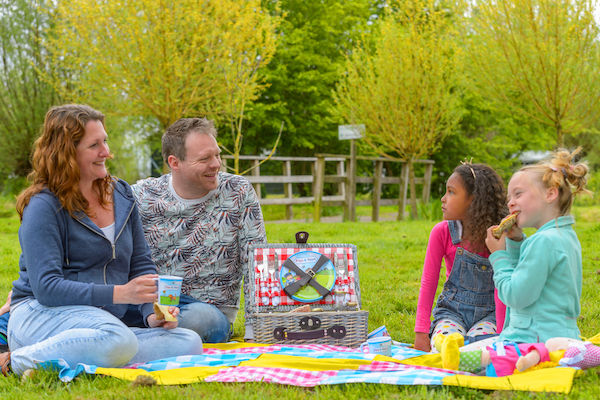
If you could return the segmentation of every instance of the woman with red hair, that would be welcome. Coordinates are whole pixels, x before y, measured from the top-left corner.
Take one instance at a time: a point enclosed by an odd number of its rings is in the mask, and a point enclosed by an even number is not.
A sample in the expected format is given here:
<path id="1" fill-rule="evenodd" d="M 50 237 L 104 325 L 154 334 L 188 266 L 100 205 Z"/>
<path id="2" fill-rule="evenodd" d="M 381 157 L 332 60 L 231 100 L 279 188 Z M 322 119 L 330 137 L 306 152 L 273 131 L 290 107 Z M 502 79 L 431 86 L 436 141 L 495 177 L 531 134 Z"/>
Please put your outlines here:
<path id="1" fill-rule="evenodd" d="M 81 363 L 110 367 L 187 354 L 202 353 L 202 341 L 194 331 L 176 327 L 178 323 L 157 319 L 151 304 L 157 299 L 156 270 L 146 243 L 136 205 L 129 184 L 108 174 L 106 163 L 112 156 L 108 148 L 103 114 L 85 105 L 70 104 L 51 108 L 46 115 L 42 134 L 34 144 L 33 169 L 29 177 L 31 185 L 20 194 L 17 200 L 17 210 L 21 220 L 19 235 L 21 249 L 19 278 L 13 282 L 8 333 L 9 352 L 0 354 L 0 368 L 5 375 L 9 367 L 17 374 L 36 367 L 39 362 L 62 359 L 72 368 Z M 137 305 L 147 328 L 128 328 L 122 321 L 129 304 Z M 175 306 L 169 311 L 176 316 L 179 311 Z"/>

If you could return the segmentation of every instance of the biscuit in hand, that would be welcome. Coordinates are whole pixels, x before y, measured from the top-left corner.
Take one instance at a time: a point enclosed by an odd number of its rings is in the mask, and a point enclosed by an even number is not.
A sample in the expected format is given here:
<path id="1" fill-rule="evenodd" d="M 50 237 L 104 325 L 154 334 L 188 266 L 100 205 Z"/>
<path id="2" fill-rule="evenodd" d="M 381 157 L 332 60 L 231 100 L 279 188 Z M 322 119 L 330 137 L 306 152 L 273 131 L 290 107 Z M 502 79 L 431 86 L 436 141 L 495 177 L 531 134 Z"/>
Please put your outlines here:
<path id="1" fill-rule="evenodd" d="M 158 320 L 173 321 L 177 321 L 177 318 L 172 315 L 169 311 L 170 306 L 166 305 L 161 305 L 154 301 L 153 306 L 154 312 Z"/>
<path id="2" fill-rule="evenodd" d="M 510 214 L 504 218 L 502 220 L 498 226 L 497 227 L 492 229 L 492 233 L 493 235 L 496 239 L 500 239 L 503 233 L 509 231 L 516 222 L 517 218 L 518 212 L 513 212 L 515 213 Z"/>

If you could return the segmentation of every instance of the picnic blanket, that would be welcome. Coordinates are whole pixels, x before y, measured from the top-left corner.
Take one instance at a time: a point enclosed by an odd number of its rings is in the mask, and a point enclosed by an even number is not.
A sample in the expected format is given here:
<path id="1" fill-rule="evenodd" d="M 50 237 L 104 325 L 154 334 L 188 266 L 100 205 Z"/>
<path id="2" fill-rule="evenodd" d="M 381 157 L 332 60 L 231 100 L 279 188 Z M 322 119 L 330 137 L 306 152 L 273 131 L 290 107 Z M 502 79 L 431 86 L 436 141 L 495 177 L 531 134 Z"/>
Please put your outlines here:
<path id="1" fill-rule="evenodd" d="M 141 375 L 149 376 L 159 385 L 174 385 L 201 382 L 264 382 L 307 387 L 326 385 L 358 383 L 373 383 L 397 385 L 442 385 L 459 386 L 491 390 L 547 391 L 569 393 L 578 369 L 561 367 L 541 369 L 499 378 L 477 376 L 469 373 L 442 369 L 440 355 L 426 353 L 410 348 L 408 344 L 393 342 L 392 357 L 363 353 L 358 349 L 328 345 L 273 345 L 246 343 L 206 344 L 203 355 L 184 356 L 131 365 L 123 368 L 104 368 L 92 365 L 80 364 L 71 369 L 64 361 L 58 360 L 44 363 L 41 367 L 59 369 L 59 378 L 67 383 L 81 373 L 104 375 L 133 381 Z"/>

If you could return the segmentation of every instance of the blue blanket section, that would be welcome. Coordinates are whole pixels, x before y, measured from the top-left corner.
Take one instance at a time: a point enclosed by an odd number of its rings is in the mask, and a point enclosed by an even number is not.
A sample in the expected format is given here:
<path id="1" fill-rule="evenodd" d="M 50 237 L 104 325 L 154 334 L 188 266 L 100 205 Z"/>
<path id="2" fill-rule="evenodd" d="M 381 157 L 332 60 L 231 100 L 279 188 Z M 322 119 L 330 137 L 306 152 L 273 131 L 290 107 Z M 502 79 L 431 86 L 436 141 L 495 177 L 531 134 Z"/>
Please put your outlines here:
<path id="1" fill-rule="evenodd" d="M 54 360 L 43 362 L 39 364 L 39 368 L 54 370 L 59 372 L 59 379 L 64 382 L 69 382 L 79 375 L 84 372 L 90 374 L 95 374 L 97 367 L 93 365 L 79 364 L 74 368 L 70 368 L 66 361 L 61 359 L 57 360 Z"/>
<path id="2" fill-rule="evenodd" d="M 447 376 L 455 375 L 455 373 L 436 370 L 416 369 L 412 366 L 404 366 L 405 370 L 397 371 L 391 371 L 379 372 L 355 370 L 340 370 L 337 375 L 323 380 L 320 384 L 325 385 L 354 383 L 373 383 L 399 385 L 443 385 L 442 379 Z"/>
<path id="3" fill-rule="evenodd" d="M 7 328 L 9 316 L 9 312 L 4 314 L 0 315 L 0 345 L 6 345 L 7 343 L 6 336 L 7 338 Z"/>
<path id="4" fill-rule="evenodd" d="M 369 371 L 343 370 L 339 372 L 337 376 L 326 379 L 322 384 L 334 384 L 356 382 L 386 383 L 399 385 L 414 384 L 441 385 L 442 378 L 453 374 L 440 371 L 421 369 L 416 369 L 411 366 L 399 366 L 400 371 L 374 372 Z M 228 367 L 235 366 L 244 361 L 252 360 L 267 352 L 260 352 L 261 347 L 255 347 L 252 353 L 223 353 L 183 356 L 164 359 L 136 365 L 133 367 L 145 370 L 149 372 L 191 367 Z M 372 360 L 376 355 L 367 353 L 351 352 L 318 351 L 290 346 L 268 352 L 270 354 L 307 357 L 319 359 L 353 359 Z M 59 371 L 59 378 L 65 382 L 69 382 L 82 373 L 95 374 L 98 367 L 93 365 L 79 364 L 73 369 L 63 360 L 54 360 L 39 364 L 41 368 L 46 368 Z M 427 354 L 421 351 L 409 348 L 407 344 L 392 345 L 392 352 L 393 358 L 401 360 Z"/>

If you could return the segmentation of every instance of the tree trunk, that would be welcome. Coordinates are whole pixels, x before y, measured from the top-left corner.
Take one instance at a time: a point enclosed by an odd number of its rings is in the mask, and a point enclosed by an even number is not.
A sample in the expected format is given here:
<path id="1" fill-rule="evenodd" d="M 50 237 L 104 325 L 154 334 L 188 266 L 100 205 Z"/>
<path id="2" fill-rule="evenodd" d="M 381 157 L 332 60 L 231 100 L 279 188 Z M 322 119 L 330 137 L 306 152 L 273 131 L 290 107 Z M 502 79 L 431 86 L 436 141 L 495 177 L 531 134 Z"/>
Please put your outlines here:
<path id="1" fill-rule="evenodd" d="M 408 160 L 409 176 L 410 194 L 411 216 L 414 220 L 418 218 L 417 206 L 415 182 L 414 165 L 412 160 Z"/>
<path id="2" fill-rule="evenodd" d="M 557 141 L 557 146 L 558 148 L 562 148 L 564 146 L 564 142 L 563 133 L 561 125 L 560 120 L 557 120 L 555 124 Z"/>

